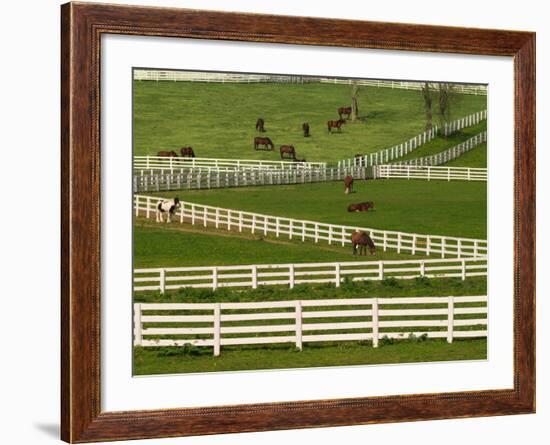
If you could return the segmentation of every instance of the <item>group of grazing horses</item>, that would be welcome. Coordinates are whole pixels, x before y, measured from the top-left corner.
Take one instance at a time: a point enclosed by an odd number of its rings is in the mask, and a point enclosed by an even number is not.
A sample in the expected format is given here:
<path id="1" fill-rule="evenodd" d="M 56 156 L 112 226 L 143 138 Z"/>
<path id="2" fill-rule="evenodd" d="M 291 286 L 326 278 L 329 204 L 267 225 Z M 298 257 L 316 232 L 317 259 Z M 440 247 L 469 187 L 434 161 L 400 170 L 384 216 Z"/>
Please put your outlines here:
<path id="1" fill-rule="evenodd" d="M 195 158 L 195 154 L 193 148 L 189 146 L 190 147 L 181 147 L 180 149 L 181 157 L 186 157 Z M 179 157 L 177 153 L 174 151 L 159 151 L 157 154 L 158 157 Z"/>
<path id="2" fill-rule="evenodd" d="M 368 248 L 371 255 L 375 253 L 375 247 L 373 242 L 369 235 L 362 231 L 357 231 L 352 234 L 351 240 L 353 248 L 353 254 L 355 255 L 358 251 L 359 247 L 359 255 Z M 370 209 L 374 210 L 374 204 L 371 200 L 366 202 L 354 203 L 348 205 L 347 210 L 349 212 L 365 212 Z M 353 176 L 349 175 L 344 178 L 345 194 L 352 193 L 353 189 L 353 181 L 354 183 Z"/>
<path id="3" fill-rule="evenodd" d="M 281 145 L 279 149 L 281 159 L 285 159 L 285 158 L 293 160 L 295 162 L 306 162 L 306 159 L 298 159 L 296 156 L 296 151 L 294 145 Z M 275 145 L 269 137 L 256 136 L 254 139 L 254 149 L 259 150 L 274 151 Z M 265 132 L 265 122 L 263 118 L 258 118 L 256 125 L 256 130 L 260 132 Z M 304 133 L 304 137 L 309 137 L 309 124 L 305 122 L 302 126 Z"/>

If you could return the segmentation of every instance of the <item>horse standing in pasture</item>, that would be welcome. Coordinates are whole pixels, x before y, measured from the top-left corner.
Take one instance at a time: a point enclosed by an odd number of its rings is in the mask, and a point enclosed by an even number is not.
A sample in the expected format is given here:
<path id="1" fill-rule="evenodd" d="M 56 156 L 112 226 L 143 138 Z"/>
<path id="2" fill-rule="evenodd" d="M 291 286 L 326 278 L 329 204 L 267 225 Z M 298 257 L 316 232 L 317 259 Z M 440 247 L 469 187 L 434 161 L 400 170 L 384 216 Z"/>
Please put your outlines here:
<path id="1" fill-rule="evenodd" d="M 352 111 L 352 107 L 341 107 L 338 109 L 338 113 L 340 117 L 340 121 L 341 120 L 343 119 L 343 115 L 346 115 L 346 119 L 349 119 L 351 115 Z"/>
<path id="2" fill-rule="evenodd" d="M 281 159 L 285 159 L 284 158 L 285 153 L 289 159 L 291 159 L 295 160 L 296 156 L 295 149 L 293 145 L 281 145 L 280 148 L 280 153 Z"/>
<path id="3" fill-rule="evenodd" d="M 175 212 L 180 206 L 180 201 L 178 197 L 176 197 L 173 199 L 162 200 L 157 203 L 156 210 L 156 222 L 163 222 L 163 213 L 167 213 L 167 223 L 171 223 L 171 218 L 175 213 Z"/>
<path id="4" fill-rule="evenodd" d="M 353 177 L 349 175 L 344 178 L 345 192 L 345 194 L 348 194 L 352 192 L 353 186 Z"/>
<path id="5" fill-rule="evenodd" d="M 267 150 L 272 151 L 274 150 L 274 145 L 270 138 L 266 137 L 255 137 L 254 140 L 254 149 L 256 150 L 260 150 L 259 146 L 263 144 L 263 150 Z"/>
<path id="6" fill-rule="evenodd" d="M 302 127 L 303 131 L 304 137 L 309 137 L 310 135 L 310 128 L 309 123 L 305 122 L 307 123 L 303 123 Z"/>
<path id="7" fill-rule="evenodd" d="M 195 154 L 193 148 L 189 146 L 190 147 L 181 147 L 180 152 L 182 157 L 189 157 L 194 158 L 195 156 Z"/>
<path id="8" fill-rule="evenodd" d="M 160 151 L 157 153 L 157 157 L 178 157 L 177 153 L 174 151 Z"/>
<path id="9" fill-rule="evenodd" d="M 341 132 L 341 128 L 345 121 L 341 119 L 339 120 L 331 120 L 327 121 L 327 128 L 329 133 L 332 133 L 332 129 L 335 128 L 339 131 L 337 132 Z"/>
<path id="10" fill-rule="evenodd" d="M 375 246 L 370 236 L 366 233 L 362 231 L 358 231 L 353 232 L 351 236 L 352 247 L 354 256 L 357 252 L 361 255 L 365 254 L 368 247 L 370 255 L 375 255 L 376 250 Z"/>
<path id="11" fill-rule="evenodd" d="M 262 118 L 258 118 L 256 123 L 256 127 L 255 127 L 257 131 L 261 132 L 265 132 L 266 131 L 264 127 L 264 119 Z"/>
<path id="12" fill-rule="evenodd" d="M 370 201 L 368 202 L 364 202 L 352 204 L 348 205 L 347 210 L 349 212 L 365 212 L 369 210 L 370 209 L 374 209 L 374 203 Z"/>

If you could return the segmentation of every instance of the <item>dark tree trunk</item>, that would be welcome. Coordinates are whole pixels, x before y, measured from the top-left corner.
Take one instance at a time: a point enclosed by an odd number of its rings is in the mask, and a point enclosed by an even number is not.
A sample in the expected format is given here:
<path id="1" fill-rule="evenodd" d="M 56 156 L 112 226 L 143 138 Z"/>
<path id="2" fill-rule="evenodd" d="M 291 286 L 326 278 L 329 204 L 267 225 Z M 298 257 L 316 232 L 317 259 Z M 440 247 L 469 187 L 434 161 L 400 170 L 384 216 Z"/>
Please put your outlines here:
<path id="1" fill-rule="evenodd" d="M 352 122 L 357 120 L 358 116 L 358 104 L 359 86 L 357 83 L 357 81 L 353 81 L 352 86 L 352 101 L 351 120 Z"/>
<path id="2" fill-rule="evenodd" d="M 426 117 L 426 121 L 425 130 L 431 130 L 433 126 L 432 115 L 432 95 L 431 88 L 428 82 L 425 82 L 422 86 L 422 93 L 424 100 L 424 104 Z"/>

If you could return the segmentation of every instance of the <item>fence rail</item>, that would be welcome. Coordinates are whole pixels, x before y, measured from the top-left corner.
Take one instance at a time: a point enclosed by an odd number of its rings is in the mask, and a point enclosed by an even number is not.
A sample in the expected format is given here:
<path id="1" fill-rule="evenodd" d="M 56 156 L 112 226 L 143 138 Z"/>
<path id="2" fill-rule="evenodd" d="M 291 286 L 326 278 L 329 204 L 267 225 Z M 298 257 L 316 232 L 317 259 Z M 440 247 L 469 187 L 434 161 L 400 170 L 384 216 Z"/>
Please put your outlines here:
<path id="1" fill-rule="evenodd" d="M 305 162 L 275 161 L 240 159 L 208 158 L 164 157 L 144 155 L 146 156 L 133 156 L 133 166 L 135 171 L 144 170 L 165 170 L 173 172 L 178 170 L 182 171 L 185 169 L 194 168 L 211 169 L 223 171 L 242 169 L 265 170 L 297 170 L 326 168 L 327 164 L 323 162 Z"/>
<path id="2" fill-rule="evenodd" d="M 444 180 L 449 181 L 453 180 L 476 181 L 487 181 L 487 168 L 453 167 L 427 166 L 395 165 L 390 164 L 385 165 L 380 165 L 373 167 L 373 173 L 374 179 L 413 179 Z"/>
<path id="3" fill-rule="evenodd" d="M 439 255 L 443 258 L 448 257 L 482 257 L 487 255 L 487 240 L 433 235 L 428 235 L 350 226 L 339 225 L 260 214 L 181 201 L 174 220 L 184 223 L 199 224 L 205 227 L 211 226 L 220 229 L 244 231 L 266 235 L 273 234 L 277 237 L 327 243 L 344 245 L 351 244 L 350 238 L 352 233 L 357 230 L 364 231 L 369 234 L 378 248 L 382 247 L 384 251 L 389 249 L 401 253 L 429 255 Z M 136 216 L 154 217 L 159 198 L 141 195 L 134 195 L 134 211 Z"/>
<path id="4" fill-rule="evenodd" d="M 487 141 L 487 132 L 485 131 L 469 139 L 462 143 L 441 152 L 435 154 L 409 160 L 393 162 L 396 165 L 433 166 L 444 164 L 459 157 L 481 144 Z"/>
<path id="5" fill-rule="evenodd" d="M 418 135 L 405 142 L 377 152 L 362 156 L 358 156 L 337 162 L 339 167 L 363 166 L 367 167 L 386 163 L 402 157 L 430 141 L 434 139 L 440 134 L 447 136 L 463 129 L 477 124 L 487 118 L 487 110 L 483 110 L 459 119 L 447 124 L 441 129 L 437 126 Z"/>
<path id="6" fill-rule="evenodd" d="M 181 81 L 193 82 L 238 83 L 312 83 L 314 82 L 351 85 L 355 81 L 358 85 L 365 86 L 411 90 L 420 90 L 424 82 L 400 81 L 369 79 L 350 79 L 324 78 L 313 76 L 287 75 L 249 74 L 234 73 L 212 72 L 176 71 L 166 70 L 154 70 L 136 69 L 134 72 L 134 80 L 143 81 L 170 81 L 174 82 Z M 483 85 L 454 84 L 455 91 L 460 94 L 487 95 L 487 87 Z"/>
<path id="7" fill-rule="evenodd" d="M 387 278 L 404 279 L 413 279 L 418 277 L 435 278 L 443 278 L 456 277 L 464 280 L 468 277 L 487 276 L 487 258 L 461 258 L 455 259 L 401 260 L 316 263 L 270 264 L 188 267 L 134 269 L 134 291 L 164 291 L 185 288 L 208 288 L 213 290 L 224 287 L 256 289 L 260 286 L 287 286 L 291 289 L 300 284 L 312 284 L 331 283 L 338 287 L 346 280 L 357 281 L 379 281 Z"/>
<path id="8" fill-rule="evenodd" d="M 456 338 L 487 337 L 487 296 L 450 296 L 443 297 L 372 298 L 308 300 L 238 303 L 162 303 L 156 304 L 134 303 L 134 345 L 145 347 L 190 345 L 212 347 L 214 356 L 220 355 L 221 346 L 292 343 L 301 351 L 305 342 L 372 341 L 372 347 L 378 347 L 381 338 L 406 339 L 411 335 L 432 338 L 445 338 L 449 344 Z"/>
<path id="9" fill-rule="evenodd" d="M 209 169 L 191 169 L 176 173 L 159 173 L 151 172 L 145 175 L 143 171 L 133 177 L 133 187 L 134 193 L 156 191 L 204 189 L 237 187 L 246 186 L 279 185 L 323 182 L 343 180 L 345 176 L 350 175 L 357 179 L 366 179 L 366 169 L 361 167 L 344 168 L 287 170 L 228 170 L 224 171 Z"/>

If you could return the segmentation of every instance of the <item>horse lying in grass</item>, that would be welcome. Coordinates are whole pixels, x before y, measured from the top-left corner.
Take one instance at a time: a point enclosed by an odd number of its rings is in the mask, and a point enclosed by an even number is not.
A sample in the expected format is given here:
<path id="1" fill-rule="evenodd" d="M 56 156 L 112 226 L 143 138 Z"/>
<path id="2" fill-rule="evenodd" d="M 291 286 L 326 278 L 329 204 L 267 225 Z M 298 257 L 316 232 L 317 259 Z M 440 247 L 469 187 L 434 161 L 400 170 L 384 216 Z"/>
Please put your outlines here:
<path id="1" fill-rule="evenodd" d="M 370 236 L 366 232 L 356 230 L 351 236 L 352 247 L 354 256 L 357 252 L 360 255 L 366 254 L 366 249 L 368 248 L 371 255 L 375 254 L 376 250 L 375 246 Z"/>
<path id="2" fill-rule="evenodd" d="M 373 209 L 374 211 L 374 203 L 369 201 L 370 202 L 364 202 L 352 204 L 348 205 L 347 210 L 349 212 L 365 212 L 369 210 L 369 209 Z"/>
<path id="3" fill-rule="evenodd" d="M 178 197 L 173 198 L 175 199 L 171 199 L 163 200 L 158 202 L 156 208 L 156 222 L 163 222 L 163 213 L 167 213 L 167 223 L 171 223 L 171 218 L 175 213 L 175 212 L 180 206 L 180 201 Z"/>

